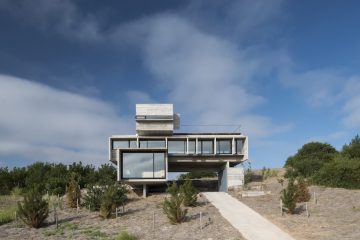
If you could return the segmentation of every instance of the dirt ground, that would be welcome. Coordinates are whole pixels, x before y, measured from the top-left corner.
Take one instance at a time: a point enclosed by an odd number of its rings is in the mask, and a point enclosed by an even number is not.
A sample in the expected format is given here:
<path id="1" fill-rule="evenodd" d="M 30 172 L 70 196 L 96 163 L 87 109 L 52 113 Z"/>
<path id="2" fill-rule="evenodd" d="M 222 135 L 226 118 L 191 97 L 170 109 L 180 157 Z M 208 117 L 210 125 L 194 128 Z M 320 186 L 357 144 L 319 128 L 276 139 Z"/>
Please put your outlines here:
<path id="1" fill-rule="evenodd" d="M 63 210 L 59 210 L 59 225 L 57 229 L 53 219 L 53 213 L 50 214 L 47 225 L 39 229 L 33 229 L 25 226 L 19 221 L 17 221 L 0 226 L 0 239 L 103 239 L 114 239 L 121 231 L 125 230 L 136 235 L 140 239 L 150 240 L 189 239 L 224 240 L 222 239 L 240 240 L 244 239 L 239 232 L 228 223 L 220 214 L 215 207 L 210 204 L 202 197 L 199 198 L 199 206 L 192 208 L 188 208 L 188 216 L 186 222 L 178 225 L 171 225 L 162 211 L 161 204 L 166 194 L 156 194 L 144 199 L 138 197 L 132 196 L 130 201 L 125 208 L 126 212 L 116 219 L 102 220 L 97 212 L 91 212 L 84 208 L 77 214 L 75 209 L 64 208 Z M 200 229 L 200 212 L 202 212 L 202 229 Z M 153 221 L 155 214 L 155 225 Z"/>
<path id="2" fill-rule="evenodd" d="M 335 188 L 328 188 L 316 186 L 309 186 L 312 197 L 308 204 L 309 219 L 307 215 L 304 202 L 297 205 L 297 214 L 292 215 L 288 214 L 281 216 L 280 209 L 280 192 L 282 187 L 277 180 L 277 176 L 264 181 L 263 188 L 266 191 L 271 191 L 271 194 L 257 197 L 241 197 L 240 192 L 232 192 L 232 195 L 240 200 L 256 211 L 264 216 L 285 231 L 289 233 L 295 238 L 299 240 L 307 239 L 308 240 L 340 240 L 338 239 L 356 240 L 360 239 L 360 190 L 350 190 Z M 259 187 L 262 183 L 251 183 L 250 187 L 255 188 Z M 315 192 L 317 203 L 314 202 L 314 192 Z"/>

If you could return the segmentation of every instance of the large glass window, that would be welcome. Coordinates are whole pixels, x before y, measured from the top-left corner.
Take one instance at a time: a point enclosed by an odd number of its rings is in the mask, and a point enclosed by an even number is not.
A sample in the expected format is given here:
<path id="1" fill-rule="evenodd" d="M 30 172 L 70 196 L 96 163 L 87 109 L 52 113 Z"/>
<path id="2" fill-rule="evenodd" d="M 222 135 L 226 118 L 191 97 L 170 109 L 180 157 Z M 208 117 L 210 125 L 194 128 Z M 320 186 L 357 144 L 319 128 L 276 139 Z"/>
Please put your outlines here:
<path id="1" fill-rule="evenodd" d="M 112 143 L 112 148 L 115 149 L 119 148 L 123 149 L 132 148 L 137 148 L 137 141 L 134 139 L 130 139 L 132 140 L 113 140 Z"/>
<path id="2" fill-rule="evenodd" d="M 186 140 L 169 140 L 168 143 L 168 153 L 171 154 L 186 154 L 186 147 L 187 143 Z"/>
<path id="3" fill-rule="evenodd" d="M 245 140 L 240 139 L 236 139 L 236 153 L 238 154 L 242 154 L 243 152 L 243 141 Z"/>
<path id="4" fill-rule="evenodd" d="M 202 154 L 212 154 L 214 153 L 213 150 L 214 149 L 213 144 L 213 140 L 198 140 L 199 153 Z"/>
<path id="5" fill-rule="evenodd" d="M 122 153 L 122 178 L 128 179 L 159 178 L 165 178 L 165 153 L 138 153 L 140 152 L 135 153 Z"/>
<path id="6" fill-rule="evenodd" d="M 226 139 L 228 140 L 217 140 L 216 142 L 216 146 L 217 154 L 230 154 L 232 153 L 231 144 L 232 140 L 230 139 Z"/>
<path id="7" fill-rule="evenodd" d="M 164 139 L 161 139 L 157 140 L 140 140 L 140 148 L 165 148 L 165 141 Z"/>
<path id="8" fill-rule="evenodd" d="M 191 154 L 195 154 L 196 152 L 196 140 L 194 139 L 189 139 L 188 146 L 189 150 L 188 148 L 188 153 Z"/>

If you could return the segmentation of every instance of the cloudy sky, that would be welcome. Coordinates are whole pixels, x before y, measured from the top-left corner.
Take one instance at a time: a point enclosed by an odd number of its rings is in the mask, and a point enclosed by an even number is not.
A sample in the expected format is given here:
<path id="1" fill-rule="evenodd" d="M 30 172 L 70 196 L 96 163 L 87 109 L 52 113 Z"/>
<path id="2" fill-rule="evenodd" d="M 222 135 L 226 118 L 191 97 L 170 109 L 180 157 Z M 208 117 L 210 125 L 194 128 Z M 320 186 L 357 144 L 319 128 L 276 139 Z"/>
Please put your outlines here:
<path id="1" fill-rule="evenodd" d="M 255 168 L 283 166 L 285 159 L 308 141 L 326 141 L 339 149 L 360 131 L 360 27 L 360 1 L 330 1 L 242 0 L 158 1 L 34 0 L 0 0 L 0 166 L 23 166 L 36 161 L 65 162 L 81 161 L 98 165 L 107 162 L 107 137 L 113 134 L 123 134 L 134 133 L 134 117 L 135 103 L 174 103 L 175 111 L 181 113 L 182 125 L 241 124 L 241 132 L 249 136 L 250 159 Z M 206 131 L 199 126 L 195 129 L 183 126 L 182 131 Z M 212 129 L 222 131 L 235 131 L 234 126 L 227 129 Z"/>

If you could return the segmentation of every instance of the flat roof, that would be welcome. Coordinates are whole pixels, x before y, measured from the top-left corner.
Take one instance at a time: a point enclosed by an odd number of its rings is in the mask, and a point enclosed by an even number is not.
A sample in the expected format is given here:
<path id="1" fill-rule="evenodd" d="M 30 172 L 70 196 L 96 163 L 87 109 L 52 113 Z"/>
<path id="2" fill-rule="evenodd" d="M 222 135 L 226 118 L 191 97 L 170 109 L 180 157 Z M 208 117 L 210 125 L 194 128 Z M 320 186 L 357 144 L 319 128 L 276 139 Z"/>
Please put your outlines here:
<path id="1" fill-rule="evenodd" d="M 239 132 L 231 132 L 233 133 L 226 132 L 228 133 L 220 132 L 215 132 L 209 133 L 210 132 L 205 133 L 207 132 L 202 132 L 196 133 L 198 132 L 193 132 L 191 133 L 173 133 L 173 135 L 241 135 L 241 133 Z"/>

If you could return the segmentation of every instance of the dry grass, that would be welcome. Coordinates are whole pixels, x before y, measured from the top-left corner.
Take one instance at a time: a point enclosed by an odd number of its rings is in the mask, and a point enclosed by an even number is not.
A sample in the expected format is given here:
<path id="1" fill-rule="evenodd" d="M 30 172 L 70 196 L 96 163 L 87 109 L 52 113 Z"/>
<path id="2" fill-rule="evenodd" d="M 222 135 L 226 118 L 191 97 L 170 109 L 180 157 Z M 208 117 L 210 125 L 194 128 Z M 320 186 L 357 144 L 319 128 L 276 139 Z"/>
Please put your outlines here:
<path id="1" fill-rule="evenodd" d="M 285 214 L 281 217 L 279 203 L 281 187 L 276 178 L 269 178 L 263 184 L 266 191 L 271 191 L 271 195 L 247 198 L 241 198 L 238 193 L 233 193 L 237 198 L 270 220 L 297 239 L 317 240 L 360 239 L 360 190 L 350 190 L 335 188 L 327 188 L 316 186 L 312 186 L 309 188 L 312 195 L 311 199 L 308 203 L 308 207 L 310 216 L 307 218 L 304 203 L 297 205 L 297 214 L 293 215 Z M 313 193 L 316 192 L 317 204 L 314 202 Z M 259 185 L 261 183 L 251 183 L 250 186 Z"/>
<path id="2" fill-rule="evenodd" d="M 97 212 L 90 212 L 86 209 L 82 209 L 77 215 L 75 209 L 70 209 L 64 206 L 63 210 L 58 209 L 59 217 L 59 225 L 58 229 L 53 222 L 53 213 L 49 214 L 48 223 L 44 228 L 36 229 L 31 229 L 22 225 L 20 227 L 18 222 L 13 222 L 0 226 L 0 239 L 103 239 L 116 239 L 120 232 L 125 231 L 136 236 L 139 239 L 151 240 L 186 239 L 233 239 L 243 239 L 240 233 L 227 222 L 214 207 L 203 198 L 199 198 L 199 206 L 189 209 L 186 221 L 178 225 L 171 225 L 162 211 L 161 203 L 166 194 L 156 194 L 144 199 L 132 196 L 130 201 L 126 206 L 126 212 L 116 219 L 103 220 Z M 199 215 L 201 210 L 203 217 L 203 229 L 201 230 L 199 224 Z M 153 218 L 155 212 L 155 228 L 153 224 Z"/>

